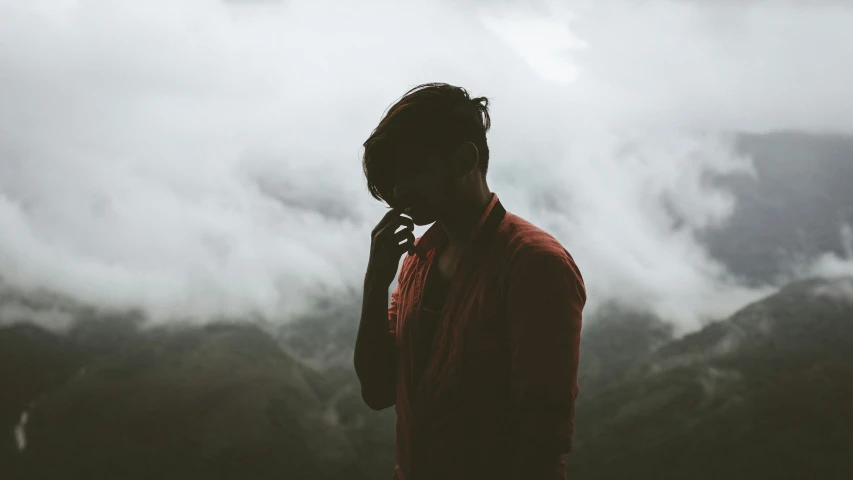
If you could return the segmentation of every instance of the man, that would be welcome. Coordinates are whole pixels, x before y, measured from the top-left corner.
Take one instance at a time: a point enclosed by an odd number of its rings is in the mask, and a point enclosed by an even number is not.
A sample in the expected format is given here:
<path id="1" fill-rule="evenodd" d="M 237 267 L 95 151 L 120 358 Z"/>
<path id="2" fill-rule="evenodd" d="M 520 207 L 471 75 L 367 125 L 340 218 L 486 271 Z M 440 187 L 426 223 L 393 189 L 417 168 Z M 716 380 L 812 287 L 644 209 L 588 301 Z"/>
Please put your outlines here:
<path id="1" fill-rule="evenodd" d="M 363 166 L 371 195 L 393 207 L 372 232 L 371 251 L 364 283 L 363 309 L 355 347 L 354 362 L 365 403 L 374 410 L 397 406 L 395 480 L 500 479 L 566 479 L 565 464 L 561 456 L 572 448 L 582 312 L 586 299 L 584 281 L 570 254 L 553 236 L 506 210 L 486 182 L 489 153 L 485 135 L 490 126 L 487 97 L 471 98 L 464 88 L 432 82 L 409 90 L 388 112 L 364 144 Z M 388 292 L 404 252 L 405 256 L 389 306 Z M 434 223 L 421 237 L 414 239 L 413 227 Z"/>

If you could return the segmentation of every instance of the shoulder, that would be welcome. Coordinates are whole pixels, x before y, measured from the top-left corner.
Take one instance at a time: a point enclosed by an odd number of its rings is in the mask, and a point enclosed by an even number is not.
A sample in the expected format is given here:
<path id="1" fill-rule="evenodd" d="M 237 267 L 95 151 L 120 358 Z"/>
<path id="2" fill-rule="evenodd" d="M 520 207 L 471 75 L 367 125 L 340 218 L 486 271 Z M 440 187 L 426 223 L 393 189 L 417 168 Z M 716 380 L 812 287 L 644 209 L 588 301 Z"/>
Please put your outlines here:
<path id="1" fill-rule="evenodd" d="M 523 281 L 524 275 L 539 273 L 542 269 L 567 275 L 577 282 L 579 287 L 584 290 L 584 282 L 579 268 L 571 254 L 565 246 L 550 233 L 519 216 L 508 212 L 501 226 L 501 230 L 506 237 L 507 244 L 507 257 L 510 281 Z"/>
<path id="2" fill-rule="evenodd" d="M 545 257 L 552 257 L 575 265 L 574 260 L 566 247 L 550 233 L 519 216 L 508 212 L 501 229 L 506 237 L 508 258 L 514 263 L 523 260 Z"/>

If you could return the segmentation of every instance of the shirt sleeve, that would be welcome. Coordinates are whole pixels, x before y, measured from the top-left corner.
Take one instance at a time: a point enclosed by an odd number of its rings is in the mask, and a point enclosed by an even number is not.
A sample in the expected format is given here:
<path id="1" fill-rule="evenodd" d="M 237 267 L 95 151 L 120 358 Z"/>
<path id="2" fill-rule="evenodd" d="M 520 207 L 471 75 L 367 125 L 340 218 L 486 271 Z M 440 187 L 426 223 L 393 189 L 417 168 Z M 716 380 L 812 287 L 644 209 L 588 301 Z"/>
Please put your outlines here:
<path id="1" fill-rule="evenodd" d="M 558 253 L 530 253 L 520 260 L 511 277 L 507 292 L 507 313 L 511 360 L 510 379 L 513 405 L 520 418 L 519 430 L 520 444 L 545 454 L 559 455 L 571 451 L 574 429 L 575 402 L 579 392 L 578 373 L 582 312 L 586 299 L 586 290 L 580 273 L 568 252 Z"/>

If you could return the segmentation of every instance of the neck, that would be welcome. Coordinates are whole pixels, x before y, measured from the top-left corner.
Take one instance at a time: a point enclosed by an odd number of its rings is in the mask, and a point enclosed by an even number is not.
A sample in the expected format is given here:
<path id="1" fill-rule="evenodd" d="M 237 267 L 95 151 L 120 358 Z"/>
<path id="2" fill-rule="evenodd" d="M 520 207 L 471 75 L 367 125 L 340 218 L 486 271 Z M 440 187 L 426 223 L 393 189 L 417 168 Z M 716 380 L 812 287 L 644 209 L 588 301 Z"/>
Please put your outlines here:
<path id="1" fill-rule="evenodd" d="M 491 193 L 486 183 L 481 183 L 479 187 L 471 190 L 459 197 L 451 212 L 447 213 L 439 222 L 448 238 L 447 248 L 453 251 L 457 251 L 462 247 L 473 231 L 488 206 L 491 199 Z"/>

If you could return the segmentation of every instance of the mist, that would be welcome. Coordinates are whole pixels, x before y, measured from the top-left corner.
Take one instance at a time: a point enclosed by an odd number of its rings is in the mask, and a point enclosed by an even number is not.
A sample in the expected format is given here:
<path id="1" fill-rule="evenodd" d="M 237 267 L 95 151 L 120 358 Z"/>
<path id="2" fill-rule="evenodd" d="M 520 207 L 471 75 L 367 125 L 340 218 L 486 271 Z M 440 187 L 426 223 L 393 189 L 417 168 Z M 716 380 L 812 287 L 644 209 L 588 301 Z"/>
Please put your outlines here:
<path id="1" fill-rule="evenodd" d="M 508 209 L 554 234 L 573 255 L 586 281 L 590 312 L 608 300 L 651 311 L 685 331 L 727 315 L 775 286 L 749 287 L 714 260 L 696 238 L 699 231 L 721 225 L 737 206 L 731 196 L 707 183 L 709 174 L 755 174 L 750 160 L 734 150 L 733 133 L 790 129 L 853 134 L 853 106 L 848 93 L 853 80 L 853 9 L 838 3 L 751 2 L 712 5 L 696 2 L 467 2 L 329 1 L 225 2 L 190 0 L 163 2 L 32 1 L 0 3 L 0 277 L 7 286 L 22 290 L 45 289 L 109 308 L 143 308 L 154 321 L 259 316 L 281 322 L 311 307 L 311 297 L 349 295 L 361 286 L 372 229 L 386 210 L 367 193 L 360 162 L 361 145 L 387 108 L 409 88 L 430 81 L 449 82 L 491 99 L 489 185 Z M 833 269 L 850 269 L 846 259 L 832 258 Z"/>

